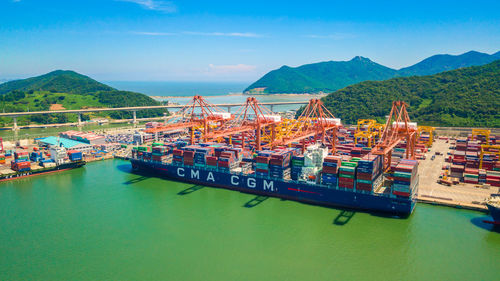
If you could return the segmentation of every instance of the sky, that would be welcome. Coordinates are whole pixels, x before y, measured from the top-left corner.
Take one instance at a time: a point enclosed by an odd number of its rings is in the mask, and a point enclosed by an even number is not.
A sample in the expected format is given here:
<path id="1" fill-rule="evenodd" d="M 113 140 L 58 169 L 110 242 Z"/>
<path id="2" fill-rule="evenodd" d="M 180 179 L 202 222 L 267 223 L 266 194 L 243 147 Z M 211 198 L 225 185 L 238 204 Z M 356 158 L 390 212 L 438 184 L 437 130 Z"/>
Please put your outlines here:
<path id="1" fill-rule="evenodd" d="M 254 81 L 269 71 L 284 65 L 294 66 L 329 60 L 349 60 L 358 55 L 367 57 L 376 62 L 396 69 L 414 64 L 427 57 L 437 54 L 459 54 L 473 50 L 492 54 L 500 50 L 500 1 L 430 1 L 426 0 L 412 1 L 334 1 L 268 1 L 254 0 L 250 1 L 126 0 L 0 0 L 0 79 L 25 78 L 58 69 L 74 70 L 101 81 Z"/>

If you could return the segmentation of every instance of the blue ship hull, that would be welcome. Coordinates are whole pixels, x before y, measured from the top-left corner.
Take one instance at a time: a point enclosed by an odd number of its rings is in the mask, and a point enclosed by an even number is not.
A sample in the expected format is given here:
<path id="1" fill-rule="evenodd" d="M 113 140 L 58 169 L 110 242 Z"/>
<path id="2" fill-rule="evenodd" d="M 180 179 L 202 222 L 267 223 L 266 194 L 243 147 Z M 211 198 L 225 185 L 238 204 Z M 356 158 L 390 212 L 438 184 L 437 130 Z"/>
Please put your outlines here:
<path id="1" fill-rule="evenodd" d="M 500 208 L 496 206 L 490 205 L 492 204 L 487 204 L 487 206 L 489 210 L 490 214 L 493 219 L 495 223 L 499 223 L 500 225 Z"/>
<path id="2" fill-rule="evenodd" d="M 410 216 L 417 202 L 412 198 L 407 198 L 391 197 L 387 195 L 355 192 L 348 190 L 329 188 L 325 185 L 310 184 L 306 183 L 244 174 L 224 172 L 213 169 L 189 166 L 168 164 L 131 159 L 133 170 L 156 174 L 181 181 L 194 183 L 209 186 L 218 187 L 250 193 L 282 198 L 320 205 L 363 210 L 373 212 L 381 212 L 404 217 Z"/>

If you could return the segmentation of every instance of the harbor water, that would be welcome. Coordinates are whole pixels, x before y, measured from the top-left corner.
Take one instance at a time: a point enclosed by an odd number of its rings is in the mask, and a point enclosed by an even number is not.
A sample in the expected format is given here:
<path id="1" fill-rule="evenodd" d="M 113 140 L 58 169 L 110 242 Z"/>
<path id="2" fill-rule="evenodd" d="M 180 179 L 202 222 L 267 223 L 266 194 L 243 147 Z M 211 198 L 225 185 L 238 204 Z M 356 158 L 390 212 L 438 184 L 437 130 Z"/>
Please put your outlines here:
<path id="1" fill-rule="evenodd" d="M 111 160 L 91 163 L 80 169 L 0 183 L 0 280 L 497 280 L 500 261 L 500 233 L 491 230 L 491 226 L 483 223 L 484 213 L 419 204 L 412 216 L 407 219 L 398 219 L 360 212 L 350 212 L 230 191 L 132 174 L 129 162 L 120 160 Z"/>

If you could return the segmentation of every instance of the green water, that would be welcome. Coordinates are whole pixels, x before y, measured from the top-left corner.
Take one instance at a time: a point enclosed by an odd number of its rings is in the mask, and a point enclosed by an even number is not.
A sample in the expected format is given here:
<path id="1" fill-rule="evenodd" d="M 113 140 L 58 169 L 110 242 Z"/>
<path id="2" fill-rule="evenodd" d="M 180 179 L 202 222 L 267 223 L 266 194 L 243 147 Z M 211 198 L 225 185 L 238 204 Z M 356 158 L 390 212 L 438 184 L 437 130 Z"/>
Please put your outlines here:
<path id="1" fill-rule="evenodd" d="M 243 207 L 256 196 L 232 191 L 205 187 L 197 190 L 188 184 L 130 174 L 128 161 L 115 160 L 88 164 L 85 168 L 49 175 L 0 183 L 0 280 L 498 280 L 500 267 L 500 234 L 474 222 L 485 215 L 475 212 L 420 204 L 409 219 L 393 219 L 358 212 L 344 225 L 333 223 L 341 211 L 271 198 L 251 208 Z"/>

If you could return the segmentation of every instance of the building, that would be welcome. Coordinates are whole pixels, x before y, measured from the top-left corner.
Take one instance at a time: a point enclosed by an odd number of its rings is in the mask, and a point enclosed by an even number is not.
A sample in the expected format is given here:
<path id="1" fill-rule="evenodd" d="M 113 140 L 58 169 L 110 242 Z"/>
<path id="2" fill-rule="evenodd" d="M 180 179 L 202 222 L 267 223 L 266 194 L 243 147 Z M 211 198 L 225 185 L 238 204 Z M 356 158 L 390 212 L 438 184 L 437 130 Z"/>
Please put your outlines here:
<path id="1" fill-rule="evenodd" d="M 80 151 L 84 153 L 89 152 L 93 149 L 93 145 L 83 142 L 74 140 L 60 137 L 50 136 L 49 137 L 43 138 L 38 140 L 39 145 L 42 146 L 46 147 L 55 146 L 61 146 L 69 150 L 76 150 Z"/>
<path id="2" fill-rule="evenodd" d="M 92 133 L 88 133 L 77 131 L 72 130 L 70 131 L 63 132 L 59 134 L 61 137 L 87 143 L 93 145 L 100 145 L 105 144 L 106 141 L 104 136 L 99 135 Z"/>

